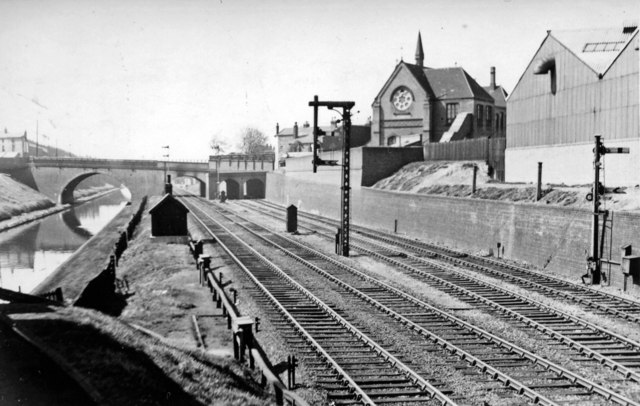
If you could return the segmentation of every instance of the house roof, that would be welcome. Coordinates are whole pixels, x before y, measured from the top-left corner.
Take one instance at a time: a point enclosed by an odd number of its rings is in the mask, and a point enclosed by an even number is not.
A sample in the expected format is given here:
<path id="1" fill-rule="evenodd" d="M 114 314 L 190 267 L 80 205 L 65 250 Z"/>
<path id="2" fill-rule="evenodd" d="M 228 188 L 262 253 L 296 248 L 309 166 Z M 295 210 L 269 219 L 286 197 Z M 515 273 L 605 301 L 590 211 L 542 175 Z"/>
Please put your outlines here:
<path id="1" fill-rule="evenodd" d="M 483 88 L 493 97 L 494 101 L 494 105 L 497 107 L 501 107 L 506 108 L 506 99 L 508 95 L 505 89 L 501 86 L 496 86 L 496 88 L 492 88 L 491 86 L 487 86 Z"/>
<path id="2" fill-rule="evenodd" d="M 553 30 L 549 34 L 573 53 L 596 73 L 600 75 L 604 75 L 608 69 L 633 38 L 638 32 L 638 26 L 631 29 L 620 26 L 612 28 L 599 28 L 576 30 Z"/>
<path id="3" fill-rule="evenodd" d="M 313 143 L 313 126 L 298 126 L 298 137 L 295 138 L 295 141 L 302 143 Z M 294 137 L 294 131 L 293 127 L 282 129 L 279 133 L 274 136 L 279 137 L 288 137 L 286 136 Z M 326 133 L 329 134 L 337 128 L 330 126 L 319 126 L 320 129 Z"/>
<path id="4" fill-rule="evenodd" d="M 4 131 L 0 132 L 0 138 L 5 138 L 3 139 L 12 138 L 18 139 L 16 138 L 22 138 L 26 137 L 26 131 L 22 133 L 13 132 L 9 132 L 5 129 Z"/>
<path id="5" fill-rule="evenodd" d="M 179 208 L 185 212 L 189 212 L 188 208 L 185 207 L 181 202 L 171 195 L 172 194 L 167 193 L 152 207 L 149 209 L 149 213 L 153 213 L 161 207 L 165 205 L 173 205 Z"/>

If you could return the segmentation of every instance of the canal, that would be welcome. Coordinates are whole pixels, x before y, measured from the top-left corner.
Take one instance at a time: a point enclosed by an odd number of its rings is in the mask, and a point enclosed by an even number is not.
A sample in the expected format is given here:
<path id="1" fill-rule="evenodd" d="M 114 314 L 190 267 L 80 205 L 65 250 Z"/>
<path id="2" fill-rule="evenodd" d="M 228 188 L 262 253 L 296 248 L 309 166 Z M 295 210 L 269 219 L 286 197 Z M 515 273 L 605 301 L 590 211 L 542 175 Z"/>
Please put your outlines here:
<path id="1" fill-rule="evenodd" d="M 68 258 L 84 243 L 103 228 L 106 224 L 118 214 L 128 200 L 125 196 L 129 190 L 118 190 L 62 212 L 47 217 L 41 220 L 13 229 L 0 233 L 0 287 L 27 293 L 32 290 Z"/>

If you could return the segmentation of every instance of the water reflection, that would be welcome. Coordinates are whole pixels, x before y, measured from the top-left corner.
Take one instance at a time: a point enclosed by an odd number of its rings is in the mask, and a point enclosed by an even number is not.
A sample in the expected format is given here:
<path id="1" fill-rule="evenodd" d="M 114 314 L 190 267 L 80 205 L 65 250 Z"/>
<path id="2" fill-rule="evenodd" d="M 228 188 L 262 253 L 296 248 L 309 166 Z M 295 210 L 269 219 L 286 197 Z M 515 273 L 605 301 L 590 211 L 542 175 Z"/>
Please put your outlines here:
<path id="1" fill-rule="evenodd" d="M 122 192 L 114 192 L 64 212 L 50 216 L 40 221 L 0 233 L 0 286 L 9 289 L 29 292 L 34 288 L 47 276 L 67 259 L 72 253 L 102 228 L 122 209 L 127 200 Z"/>

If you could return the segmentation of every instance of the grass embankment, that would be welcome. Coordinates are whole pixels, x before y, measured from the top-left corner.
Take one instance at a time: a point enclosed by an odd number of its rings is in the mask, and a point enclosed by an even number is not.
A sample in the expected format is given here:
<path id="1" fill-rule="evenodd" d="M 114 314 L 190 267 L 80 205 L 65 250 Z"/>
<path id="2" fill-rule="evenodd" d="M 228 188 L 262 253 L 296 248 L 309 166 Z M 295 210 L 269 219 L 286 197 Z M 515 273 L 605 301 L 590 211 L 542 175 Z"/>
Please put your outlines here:
<path id="1" fill-rule="evenodd" d="M 71 307 L 50 309 L 43 307 L 15 309 L 11 317 L 21 330 L 34 337 L 65 359 L 103 399 L 103 404 L 114 405 L 200 405 L 204 404 L 237 405 L 258 405 L 271 404 L 262 394 L 262 390 L 250 378 L 246 370 L 229 360 L 211 357 L 201 352 L 188 352 L 165 344 L 156 338 L 147 335 L 116 319 L 92 310 Z"/>
<path id="2" fill-rule="evenodd" d="M 587 209 L 591 207 L 591 203 L 584 198 L 591 189 L 590 185 L 576 185 L 572 186 L 551 184 L 542 184 L 541 199 L 537 201 L 537 185 L 533 184 L 499 182 L 489 177 L 489 169 L 486 163 L 482 161 L 457 161 L 453 162 L 443 161 L 423 161 L 407 164 L 389 177 L 378 181 L 372 188 L 411 193 L 457 197 L 525 203 Z M 640 186 L 636 185 L 632 187 L 628 185 L 611 189 L 602 197 L 608 209 L 619 211 L 640 210 Z M 476 192 L 472 194 L 473 172 L 474 166 L 478 168 L 476 175 Z"/>
<path id="3" fill-rule="evenodd" d="M 67 360 L 110 405 L 196 405 L 205 404 L 228 405 L 269 405 L 274 403 L 269 395 L 265 394 L 250 371 L 234 362 L 230 357 L 220 357 L 212 354 L 221 348 L 228 353 L 231 334 L 226 328 L 226 321 L 215 308 L 207 289 L 199 286 L 195 265 L 186 245 L 155 242 L 150 239 L 150 217 L 146 212 L 116 271 L 119 278 L 126 277 L 130 284 L 130 295 L 120 318 L 114 318 L 89 309 L 66 307 L 50 311 L 44 308 L 17 311 L 12 317 L 18 321 L 18 327 L 39 338 Z M 100 268 L 105 264 L 104 248 L 110 252 L 114 241 L 105 241 L 126 223 L 137 206 L 133 204 L 123 211 L 107 227 L 104 238 L 95 238 L 85 245 L 74 261 L 67 262 L 59 276 L 58 283 L 66 288 L 70 283 L 79 291 L 85 286 L 77 282 L 83 273 L 96 274 L 95 264 L 84 264 L 85 253 L 90 259 L 99 258 Z M 208 352 L 198 348 L 191 325 L 192 315 L 197 315 Z M 131 324 L 139 325 L 166 338 L 161 339 L 132 328 Z"/>
<path id="4" fill-rule="evenodd" d="M 132 294 L 127 300 L 127 304 L 119 318 L 124 321 L 144 327 L 166 338 L 169 344 L 198 354 L 209 362 L 209 367 L 234 376 L 232 380 L 227 376 L 222 376 L 202 387 L 191 382 L 194 378 L 177 371 L 171 376 L 197 398 L 208 403 L 219 404 L 272 404 L 271 400 L 258 389 L 250 372 L 233 363 L 229 358 L 233 352 L 231 344 L 231 331 L 227 330 L 226 319 L 215 306 L 207 289 L 199 285 L 199 276 L 195 262 L 186 245 L 160 242 L 150 238 L 150 216 L 146 212 L 133 238 L 121 259 L 117 274 L 118 278 L 127 278 Z M 194 333 L 192 316 L 196 316 L 206 348 L 200 348 Z M 149 201 L 149 208 L 155 204 L 157 198 Z M 214 257 L 214 264 L 222 259 Z"/>
<path id="5" fill-rule="evenodd" d="M 12 179 L 8 175 L 0 174 L 0 221 L 7 220 L 20 214 L 38 210 L 44 210 L 55 206 L 55 203 L 47 197 L 23 184 Z"/>

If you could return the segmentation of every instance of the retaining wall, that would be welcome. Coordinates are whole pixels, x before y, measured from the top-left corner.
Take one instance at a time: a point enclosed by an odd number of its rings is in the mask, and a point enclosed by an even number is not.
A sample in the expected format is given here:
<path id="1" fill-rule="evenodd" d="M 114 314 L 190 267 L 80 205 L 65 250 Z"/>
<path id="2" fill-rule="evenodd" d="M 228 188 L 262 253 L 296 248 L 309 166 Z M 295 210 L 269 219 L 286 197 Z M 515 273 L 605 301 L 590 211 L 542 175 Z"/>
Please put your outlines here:
<path id="1" fill-rule="evenodd" d="M 455 248 L 487 251 L 492 247 L 495 252 L 498 241 L 503 245 L 505 258 L 521 260 L 552 273 L 570 276 L 577 281 L 586 271 L 586 257 L 590 247 L 591 217 L 590 211 L 537 205 L 463 198 L 455 198 L 384 191 L 367 188 L 353 187 L 351 212 L 353 224 L 394 231 L 394 220 L 398 219 L 398 232 L 425 240 L 442 243 Z M 340 184 L 315 183 L 311 173 L 306 179 L 288 177 L 278 173 L 270 173 L 267 177 L 267 200 L 286 205 L 295 204 L 300 210 L 313 212 L 338 219 L 340 208 Z M 620 246 L 631 243 L 634 247 L 634 254 L 640 253 L 640 214 L 613 213 L 613 260 L 620 261 Z M 622 286 L 622 278 L 618 269 L 614 266 L 611 278 L 615 286 Z M 609 250 L 608 240 L 605 251 Z"/>

